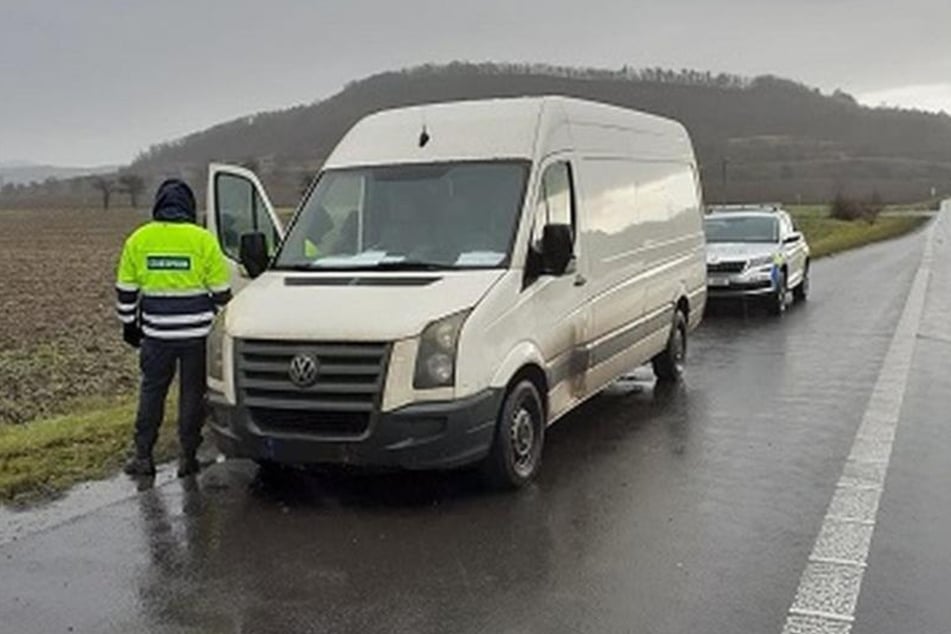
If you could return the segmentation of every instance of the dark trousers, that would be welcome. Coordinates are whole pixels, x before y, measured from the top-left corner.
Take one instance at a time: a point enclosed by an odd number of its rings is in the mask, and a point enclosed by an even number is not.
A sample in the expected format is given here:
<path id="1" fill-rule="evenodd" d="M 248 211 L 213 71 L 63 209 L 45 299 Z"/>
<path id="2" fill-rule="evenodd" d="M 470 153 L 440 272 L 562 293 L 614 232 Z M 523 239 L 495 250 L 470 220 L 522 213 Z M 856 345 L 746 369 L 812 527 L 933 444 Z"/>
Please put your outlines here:
<path id="1" fill-rule="evenodd" d="M 135 428 L 135 444 L 138 457 L 150 456 L 158 435 L 159 428 L 164 416 L 165 400 L 177 367 L 179 374 L 180 391 L 178 428 L 181 451 L 186 455 L 196 451 L 201 442 L 201 428 L 204 417 L 204 401 L 206 390 L 206 349 L 204 339 L 181 341 L 168 341 L 145 337 L 141 342 L 140 355 L 141 384 Z"/>

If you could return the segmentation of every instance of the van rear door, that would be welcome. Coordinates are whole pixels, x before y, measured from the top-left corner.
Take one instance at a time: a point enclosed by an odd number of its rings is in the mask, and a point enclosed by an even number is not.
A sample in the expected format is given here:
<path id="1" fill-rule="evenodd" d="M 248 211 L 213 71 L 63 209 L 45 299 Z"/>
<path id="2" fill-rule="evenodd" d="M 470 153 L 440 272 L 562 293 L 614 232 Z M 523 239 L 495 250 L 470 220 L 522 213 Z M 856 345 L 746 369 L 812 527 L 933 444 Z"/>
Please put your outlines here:
<path id="1" fill-rule="evenodd" d="M 223 164 L 211 164 L 209 168 L 205 225 L 217 238 L 226 257 L 230 273 L 232 291 L 236 293 L 244 287 L 250 279 L 239 260 L 240 239 L 242 234 L 260 232 L 265 235 L 270 255 L 274 254 L 283 237 L 284 228 L 274 209 L 265 189 L 256 175 L 246 168 Z"/>

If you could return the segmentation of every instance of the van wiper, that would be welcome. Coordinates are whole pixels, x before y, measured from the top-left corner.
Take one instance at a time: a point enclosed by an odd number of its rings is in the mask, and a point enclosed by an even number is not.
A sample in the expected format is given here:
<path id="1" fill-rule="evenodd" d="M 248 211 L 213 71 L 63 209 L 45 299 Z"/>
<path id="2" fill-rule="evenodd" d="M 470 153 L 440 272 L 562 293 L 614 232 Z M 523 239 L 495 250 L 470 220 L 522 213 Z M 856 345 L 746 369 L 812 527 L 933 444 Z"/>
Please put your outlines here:
<path id="1" fill-rule="evenodd" d="M 271 268 L 272 270 L 281 271 L 310 271 L 319 270 L 319 267 L 311 263 L 299 263 L 295 264 L 278 265 Z"/>
<path id="2" fill-rule="evenodd" d="M 450 267 L 448 264 L 418 260 L 407 260 L 398 260 L 382 261 L 366 267 L 366 270 L 405 271 L 426 271 L 443 270 Z"/>

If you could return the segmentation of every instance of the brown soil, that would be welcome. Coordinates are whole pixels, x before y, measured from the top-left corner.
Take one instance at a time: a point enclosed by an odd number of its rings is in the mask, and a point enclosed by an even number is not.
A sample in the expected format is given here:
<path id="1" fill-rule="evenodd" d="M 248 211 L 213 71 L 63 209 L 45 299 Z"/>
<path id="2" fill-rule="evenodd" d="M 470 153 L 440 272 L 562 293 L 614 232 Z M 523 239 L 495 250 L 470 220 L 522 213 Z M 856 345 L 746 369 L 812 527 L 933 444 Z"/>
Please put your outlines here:
<path id="1" fill-rule="evenodd" d="M 147 217 L 130 211 L 71 210 L 51 211 L 0 211 L 0 386 L 0 423 L 22 423 L 38 417 L 60 413 L 78 399 L 116 396 L 133 392 L 137 379 L 135 355 L 121 340 L 119 324 L 113 313 L 115 265 L 125 237 Z"/>

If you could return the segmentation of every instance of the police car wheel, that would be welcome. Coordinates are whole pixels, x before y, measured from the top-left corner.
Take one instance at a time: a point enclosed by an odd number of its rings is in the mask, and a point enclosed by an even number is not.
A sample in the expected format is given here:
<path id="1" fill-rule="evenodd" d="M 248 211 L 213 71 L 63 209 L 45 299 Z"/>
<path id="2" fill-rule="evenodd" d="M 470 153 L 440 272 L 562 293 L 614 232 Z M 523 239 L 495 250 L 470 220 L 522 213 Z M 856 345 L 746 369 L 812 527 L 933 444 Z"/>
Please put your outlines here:
<path id="1" fill-rule="evenodd" d="M 794 297 L 797 302 L 802 302 L 807 300 L 809 289 L 809 267 L 808 263 L 803 272 L 803 276 L 801 282 L 793 291 Z"/>

